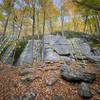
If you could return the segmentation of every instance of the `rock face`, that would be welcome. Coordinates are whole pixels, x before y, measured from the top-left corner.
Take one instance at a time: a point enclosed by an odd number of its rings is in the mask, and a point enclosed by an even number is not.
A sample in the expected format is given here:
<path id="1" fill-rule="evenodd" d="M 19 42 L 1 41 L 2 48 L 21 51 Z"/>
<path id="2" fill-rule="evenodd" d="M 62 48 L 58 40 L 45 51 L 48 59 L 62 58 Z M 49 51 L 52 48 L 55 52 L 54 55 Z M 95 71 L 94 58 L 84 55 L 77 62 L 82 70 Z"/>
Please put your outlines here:
<path id="1" fill-rule="evenodd" d="M 15 43 L 11 45 L 6 49 L 6 50 L 2 56 L 1 59 L 2 62 L 6 64 L 13 64 L 14 59 L 13 55 L 16 48 L 16 43 Z"/>
<path id="2" fill-rule="evenodd" d="M 92 97 L 92 94 L 90 90 L 90 84 L 82 82 L 80 85 L 79 91 L 79 95 L 84 98 L 88 98 Z"/>
<path id="3" fill-rule="evenodd" d="M 84 52 L 84 55 L 90 60 L 96 62 L 100 62 L 100 50 L 98 48 L 96 51 L 88 53 Z"/>
<path id="4" fill-rule="evenodd" d="M 86 82 L 92 83 L 90 82 L 92 82 L 96 79 L 96 75 L 91 73 L 86 73 L 82 72 L 79 70 L 76 71 L 75 69 L 75 71 L 70 69 L 68 66 L 64 65 L 62 65 L 61 68 L 61 70 L 60 70 L 62 78 L 68 81 L 75 82 L 83 82 L 81 81 Z"/>
<path id="5" fill-rule="evenodd" d="M 27 45 L 26 46 L 19 59 L 18 64 L 19 65 L 28 64 L 32 64 L 33 62 L 33 57 L 32 53 L 33 55 L 32 46 L 32 42 L 33 41 L 29 40 Z"/>
<path id="6" fill-rule="evenodd" d="M 33 63 L 33 59 L 36 59 L 37 56 L 38 59 L 37 60 L 41 59 L 40 58 L 40 51 L 41 45 L 40 47 L 41 41 L 39 40 L 34 40 L 34 42 L 31 40 L 29 40 L 24 50 L 20 56 L 20 57 L 17 64 L 19 65 L 28 64 L 32 64 Z M 32 44 L 32 42 L 33 42 L 33 43 Z"/>
<path id="7" fill-rule="evenodd" d="M 86 59 L 86 56 L 85 58 L 84 53 L 86 54 L 90 54 L 90 46 L 88 44 L 84 43 L 84 41 L 82 39 L 78 38 L 66 39 L 66 38 L 59 35 L 58 36 L 52 35 L 45 35 L 44 38 L 44 44 L 45 50 L 47 55 L 45 57 L 49 59 L 47 60 L 51 59 L 49 60 L 52 61 L 50 60 L 55 61 L 56 58 L 56 62 L 57 60 L 58 62 L 60 57 L 60 61 L 73 61 L 73 59 L 77 58 L 82 59 Z M 54 59 L 53 56 L 50 55 L 54 55 Z M 51 48 L 51 52 L 50 50 Z"/>
<path id="8" fill-rule="evenodd" d="M 1 56 L 0 59 L 2 63 L 9 64 L 13 64 L 14 59 L 13 56 L 14 52 L 16 48 L 16 43 L 12 42 L 17 39 L 15 35 L 9 35 L 7 36 L 1 36 L 0 39 L 0 52 Z"/>
<path id="9" fill-rule="evenodd" d="M 87 54 L 84 55 L 89 59 L 89 60 L 97 62 L 100 62 L 100 54 L 99 56 Z"/>
<path id="10" fill-rule="evenodd" d="M 75 61 L 76 58 L 84 60 L 82 59 L 86 59 L 87 58 L 83 55 L 85 54 L 90 54 L 90 48 L 88 44 L 84 43 L 84 41 L 82 39 L 78 38 L 66 39 L 66 38 L 59 35 L 55 36 L 56 35 L 45 35 L 44 38 L 44 60 L 47 61 L 53 62 L 58 61 L 64 61 L 68 62 Z M 41 41 L 39 40 L 34 40 L 34 44 L 33 51 L 32 50 L 32 40 L 29 40 L 27 45 L 20 57 L 19 60 L 18 64 L 20 65 L 27 64 L 32 64 L 33 62 L 33 58 L 36 57 L 34 58 L 38 57 L 39 59 L 40 54 L 39 54 L 41 51 Z M 38 46 L 37 48 L 37 44 L 39 44 Z M 33 52 L 33 57 L 32 55 Z"/>

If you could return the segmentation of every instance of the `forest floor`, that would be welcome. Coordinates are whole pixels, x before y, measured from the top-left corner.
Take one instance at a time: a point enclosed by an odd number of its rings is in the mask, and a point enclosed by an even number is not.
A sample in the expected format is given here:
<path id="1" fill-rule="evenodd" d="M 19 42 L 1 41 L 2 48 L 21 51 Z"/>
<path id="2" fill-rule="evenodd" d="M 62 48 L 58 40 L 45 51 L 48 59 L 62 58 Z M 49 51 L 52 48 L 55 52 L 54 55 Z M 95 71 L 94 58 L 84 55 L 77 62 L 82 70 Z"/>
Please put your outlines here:
<path id="1" fill-rule="evenodd" d="M 55 63 L 47 63 L 45 64 L 41 62 L 41 63 L 38 64 L 36 63 L 35 62 L 33 66 L 27 65 L 17 67 L 13 67 L 9 65 L 0 65 L 0 100 L 20 100 L 18 99 L 14 99 L 20 96 L 22 96 L 26 93 L 30 91 L 32 91 L 36 93 L 37 94 L 35 100 L 81 100 L 83 99 L 78 95 L 79 85 L 78 83 L 71 83 L 66 81 L 61 78 L 60 71 L 60 66 L 62 63 L 63 62 Z M 87 63 L 89 64 L 85 65 L 85 69 L 83 69 L 87 72 L 95 72 L 96 74 L 96 79 L 91 85 L 91 90 L 93 94 L 93 97 L 89 100 L 100 100 L 100 96 L 96 91 L 99 87 L 100 89 L 100 70 L 97 69 L 93 64 L 94 63 Z M 68 64 L 69 67 L 73 69 L 76 69 L 77 66 L 76 63 L 71 63 L 73 64 Z M 54 97 L 54 96 L 58 96 L 62 99 L 53 99 Z M 31 79 L 25 81 L 26 77 L 28 77 Z M 25 69 L 28 71 L 27 73 L 25 70 Z M 51 81 L 55 80 L 54 81 L 54 82 Z"/>

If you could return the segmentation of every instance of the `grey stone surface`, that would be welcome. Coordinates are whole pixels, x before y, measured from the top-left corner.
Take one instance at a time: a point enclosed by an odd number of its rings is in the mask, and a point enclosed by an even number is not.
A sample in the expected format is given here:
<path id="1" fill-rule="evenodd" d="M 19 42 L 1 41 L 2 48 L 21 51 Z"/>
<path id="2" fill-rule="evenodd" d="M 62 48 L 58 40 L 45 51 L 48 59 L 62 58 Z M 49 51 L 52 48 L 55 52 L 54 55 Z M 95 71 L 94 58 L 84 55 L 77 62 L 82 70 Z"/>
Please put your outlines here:
<path id="1" fill-rule="evenodd" d="M 66 56 L 60 56 L 60 60 L 63 61 L 69 62 L 73 61 L 74 62 L 76 60 Z"/>
<path id="2" fill-rule="evenodd" d="M 55 52 L 54 53 L 53 49 L 49 48 L 51 49 L 45 49 L 45 53 L 44 51 L 45 55 L 45 58 L 44 56 L 45 61 L 59 61 L 60 60 L 60 56 Z"/>
<path id="3" fill-rule="evenodd" d="M 26 69 L 22 69 L 19 73 L 20 76 L 24 76 L 30 73 L 33 73 L 33 68 L 24 68 Z"/>
<path id="4" fill-rule="evenodd" d="M 14 97 L 16 98 L 13 100 L 35 100 L 35 99 L 37 95 L 35 92 L 27 92 L 25 95 L 21 96 Z"/>
<path id="5" fill-rule="evenodd" d="M 96 91 L 99 95 L 100 93 L 100 89 L 99 87 Z"/>
<path id="6" fill-rule="evenodd" d="M 90 84 L 82 82 L 79 89 L 79 95 L 84 98 L 91 98 L 92 96 L 92 94 L 90 90 Z"/>
<path id="7" fill-rule="evenodd" d="M 54 94 L 52 98 L 52 100 L 62 100 L 61 97 L 61 96 Z"/>
<path id="8" fill-rule="evenodd" d="M 44 43 L 51 44 L 49 45 L 58 44 L 68 44 L 68 42 L 66 38 L 59 35 L 55 36 L 57 35 L 45 35 L 44 38 Z"/>
<path id="9" fill-rule="evenodd" d="M 47 86 L 52 86 L 59 80 L 55 77 L 53 76 L 50 78 L 45 80 Z"/>
<path id="10" fill-rule="evenodd" d="M 71 52 L 76 55 L 75 56 L 75 57 L 81 59 L 86 59 L 86 56 L 83 54 L 90 54 L 90 50 L 91 50 L 89 45 L 82 40 L 83 39 L 77 38 L 72 38 L 71 40 L 70 38 L 71 45 L 70 43 L 71 47 L 70 52 Z"/>
<path id="11" fill-rule="evenodd" d="M 85 54 L 86 57 L 90 60 L 96 62 L 100 62 L 100 56 L 91 55 L 89 54 Z"/>
<path id="12" fill-rule="evenodd" d="M 32 44 L 33 46 L 32 40 L 29 40 L 27 45 L 26 46 L 19 59 L 18 63 L 19 65 L 28 64 L 32 64 L 33 62 L 33 51 L 32 46 L 33 48 Z"/>
<path id="13" fill-rule="evenodd" d="M 25 84 L 33 82 L 35 78 L 33 75 L 26 75 L 21 77 L 21 82 Z"/>
<path id="14" fill-rule="evenodd" d="M 73 59 L 79 58 L 77 59 L 86 59 L 86 55 L 85 57 L 84 53 L 86 54 L 90 54 L 90 47 L 87 43 L 83 43 L 85 42 L 80 38 L 77 38 L 67 39 L 64 37 L 57 35 L 59 36 L 51 35 L 45 35 L 44 38 L 44 42 L 45 40 L 44 44 L 45 42 L 44 46 L 47 52 L 48 52 L 48 49 L 52 49 L 52 53 L 51 56 L 54 52 L 54 56 L 56 52 L 56 54 L 58 54 L 61 61 L 70 61 L 71 57 L 70 59 L 71 56 Z M 51 53 L 48 53 L 48 57 L 50 60 L 50 55 L 49 55 Z M 51 59 L 53 58 L 52 56 Z M 63 56 L 65 57 L 62 57 Z"/>
<path id="15" fill-rule="evenodd" d="M 75 70 L 72 70 L 68 67 L 70 66 L 65 65 L 61 65 L 61 69 L 60 70 L 62 78 L 68 81 L 75 82 L 83 82 L 81 81 L 86 82 L 92 83 L 96 78 L 96 75 L 92 73 L 87 73 L 83 72 L 80 70 L 79 69 Z"/>
<path id="16" fill-rule="evenodd" d="M 73 59 L 82 59 L 82 60 L 87 58 L 88 57 L 84 55 L 90 55 L 91 51 L 90 53 L 90 46 L 88 44 L 84 43 L 84 42 L 81 38 L 77 38 L 67 39 L 66 38 L 59 35 L 55 36 L 56 35 L 45 35 L 44 38 L 44 60 L 47 61 L 54 61 L 52 62 L 59 61 L 76 61 Z M 33 57 L 32 56 L 32 51 L 31 47 L 32 49 L 31 43 L 32 45 L 32 41 L 30 41 L 27 45 L 25 49 L 21 55 L 19 60 L 20 64 L 19 62 L 20 66 L 22 64 L 32 64 L 33 60 L 33 58 L 34 58 L 38 57 L 39 59 L 40 55 L 40 50 L 39 52 L 41 45 L 41 40 L 40 43 L 39 40 L 35 40 L 34 42 L 33 53 Z M 39 41 L 39 45 L 38 44 L 38 43 Z M 38 46 L 37 48 L 37 44 Z"/>
<path id="17" fill-rule="evenodd" d="M 13 55 L 16 48 L 16 44 L 15 43 L 11 45 L 6 49 L 6 50 L 1 57 L 1 61 L 6 64 L 13 64 L 14 59 Z"/>
<path id="18" fill-rule="evenodd" d="M 63 45 L 54 44 L 52 47 L 58 54 L 62 56 L 66 56 L 66 55 L 70 54 L 70 47 L 67 43 L 66 45 L 61 44 Z"/>

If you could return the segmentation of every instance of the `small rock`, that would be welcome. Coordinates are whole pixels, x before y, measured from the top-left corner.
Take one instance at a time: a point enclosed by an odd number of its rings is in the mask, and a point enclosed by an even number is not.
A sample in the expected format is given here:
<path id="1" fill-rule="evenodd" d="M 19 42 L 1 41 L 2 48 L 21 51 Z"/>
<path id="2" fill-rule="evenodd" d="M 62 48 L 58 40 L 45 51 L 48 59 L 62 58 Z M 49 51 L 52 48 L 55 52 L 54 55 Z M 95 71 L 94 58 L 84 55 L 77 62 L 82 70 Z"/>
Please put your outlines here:
<path id="1" fill-rule="evenodd" d="M 21 81 L 24 83 L 28 83 L 33 82 L 33 80 L 36 78 L 32 75 L 27 75 L 29 76 L 25 76 L 21 77 Z"/>
<path id="2" fill-rule="evenodd" d="M 99 94 L 100 94 L 100 88 L 95 91 Z"/>
<path id="3" fill-rule="evenodd" d="M 91 84 L 87 83 L 82 82 L 79 88 L 79 95 L 84 98 L 91 98 L 92 96 L 92 94 L 90 90 L 90 85 Z"/>
<path id="4" fill-rule="evenodd" d="M 16 97 L 15 100 L 35 100 L 37 94 L 33 92 L 27 92 L 25 95 Z"/>
<path id="5" fill-rule="evenodd" d="M 58 79 L 55 77 L 51 77 L 50 79 L 46 79 L 46 83 L 49 87 L 50 86 L 54 85 L 57 81 Z"/>
<path id="6" fill-rule="evenodd" d="M 48 77 L 46 77 L 45 81 L 48 86 L 53 86 L 58 80 L 58 78 L 53 74 L 52 74 Z"/>
<path id="7" fill-rule="evenodd" d="M 23 76 L 30 73 L 33 73 L 33 69 L 31 68 L 24 68 L 26 69 L 21 70 L 19 74 L 21 76 Z"/>
<path id="8" fill-rule="evenodd" d="M 55 94 L 54 96 L 53 94 L 52 100 L 61 100 L 61 97 L 60 96 Z"/>

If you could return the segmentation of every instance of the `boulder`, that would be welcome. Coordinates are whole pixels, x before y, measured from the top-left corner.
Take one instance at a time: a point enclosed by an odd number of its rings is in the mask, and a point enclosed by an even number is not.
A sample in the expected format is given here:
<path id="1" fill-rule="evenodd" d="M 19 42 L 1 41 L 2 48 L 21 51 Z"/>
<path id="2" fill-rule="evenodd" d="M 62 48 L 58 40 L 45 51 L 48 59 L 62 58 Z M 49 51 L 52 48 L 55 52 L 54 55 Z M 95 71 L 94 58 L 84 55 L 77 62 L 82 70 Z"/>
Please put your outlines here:
<path id="1" fill-rule="evenodd" d="M 92 96 L 92 94 L 90 90 L 90 85 L 91 84 L 82 82 L 80 85 L 79 90 L 79 95 L 84 98 L 91 98 Z"/>
<path id="2" fill-rule="evenodd" d="M 76 70 L 72 70 L 66 65 L 61 65 L 61 69 L 60 70 L 62 78 L 68 81 L 75 82 L 83 82 L 81 81 L 86 82 L 92 83 L 90 82 L 92 82 L 96 79 L 96 75 L 93 73 L 88 73 L 82 72 L 82 71 L 78 69 Z"/>

